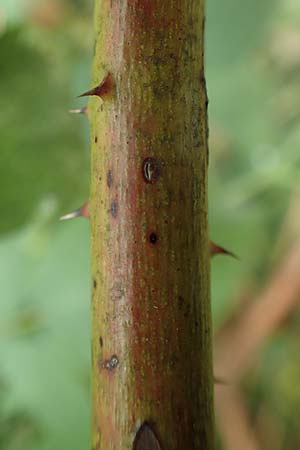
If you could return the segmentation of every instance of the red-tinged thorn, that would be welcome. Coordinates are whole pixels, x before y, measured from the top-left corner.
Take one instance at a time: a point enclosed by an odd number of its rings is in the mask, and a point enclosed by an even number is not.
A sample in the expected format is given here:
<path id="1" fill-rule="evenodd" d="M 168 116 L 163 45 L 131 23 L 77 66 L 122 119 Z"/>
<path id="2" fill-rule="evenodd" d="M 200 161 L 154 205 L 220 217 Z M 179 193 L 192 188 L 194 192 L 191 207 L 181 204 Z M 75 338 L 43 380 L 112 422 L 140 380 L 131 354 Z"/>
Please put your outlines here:
<path id="1" fill-rule="evenodd" d="M 212 257 L 216 255 L 221 254 L 228 255 L 236 259 L 239 259 L 234 253 L 218 245 L 211 241 L 209 243 L 210 248 L 210 252 L 211 256 Z"/>
<path id="2" fill-rule="evenodd" d="M 133 443 L 133 450 L 162 450 L 162 448 L 158 439 L 150 423 L 148 422 L 144 422 L 137 432 Z"/>
<path id="3" fill-rule="evenodd" d="M 60 216 L 60 220 L 67 220 L 79 217 L 82 217 L 89 218 L 89 209 L 88 202 L 86 202 L 83 206 L 77 209 L 72 212 L 62 216 L 61 218 Z"/>
<path id="4" fill-rule="evenodd" d="M 214 384 L 223 385 L 224 385 L 224 386 L 229 384 L 230 383 L 226 380 L 220 377 L 214 376 L 213 375 L 213 380 Z"/>
<path id="5" fill-rule="evenodd" d="M 82 205 L 81 210 L 81 216 L 87 218 L 88 220 L 90 216 L 89 211 L 89 202 L 86 202 Z"/>
<path id="6" fill-rule="evenodd" d="M 82 107 L 84 108 L 74 109 L 69 110 L 69 113 L 74 114 L 87 114 L 87 106 Z"/>
<path id="7" fill-rule="evenodd" d="M 80 97 L 91 96 L 96 96 L 100 97 L 104 100 L 106 98 L 107 98 L 112 95 L 113 90 L 114 86 L 114 82 L 112 74 L 109 72 L 102 82 L 97 86 L 86 92 L 78 96 L 80 99 Z"/>

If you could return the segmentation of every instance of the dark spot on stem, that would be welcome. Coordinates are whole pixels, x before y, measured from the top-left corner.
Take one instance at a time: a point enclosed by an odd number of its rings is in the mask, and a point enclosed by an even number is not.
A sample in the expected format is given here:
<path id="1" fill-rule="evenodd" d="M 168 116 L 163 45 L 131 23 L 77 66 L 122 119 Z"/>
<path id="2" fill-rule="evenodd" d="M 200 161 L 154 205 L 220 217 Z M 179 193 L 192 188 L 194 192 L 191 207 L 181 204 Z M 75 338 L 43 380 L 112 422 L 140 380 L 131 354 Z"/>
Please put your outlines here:
<path id="1" fill-rule="evenodd" d="M 143 162 L 142 170 L 144 179 L 148 183 L 153 184 L 158 181 L 158 180 L 160 176 L 160 165 L 159 163 L 156 159 L 148 157 L 150 158 L 146 158 Z"/>
<path id="2" fill-rule="evenodd" d="M 178 297 L 179 308 L 180 308 L 181 310 L 184 305 L 184 298 L 181 296 Z"/>
<path id="3" fill-rule="evenodd" d="M 102 349 L 103 347 L 103 339 L 101 335 L 99 339 L 99 344 Z"/>
<path id="4" fill-rule="evenodd" d="M 98 138 L 99 137 L 95 136 L 94 141 L 96 144 L 98 142 Z"/>
<path id="5" fill-rule="evenodd" d="M 170 367 L 173 368 L 175 367 L 178 362 L 178 358 L 175 352 L 174 352 L 171 357 L 170 360 Z"/>
<path id="6" fill-rule="evenodd" d="M 113 177 L 112 172 L 110 169 L 107 173 L 107 185 L 110 189 L 112 187 L 113 181 Z"/>
<path id="7" fill-rule="evenodd" d="M 149 242 L 153 245 L 155 245 L 157 243 L 158 239 L 157 234 L 155 232 L 151 232 L 149 236 Z"/>
<path id="8" fill-rule="evenodd" d="M 97 282 L 94 278 L 93 282 L 93 286 L 95 290 L 97 286 Z"/>
<path id="9" fill-rule="evenodd" d="M 103 364 L 103 368 L 110 372 L 116 369 L 119 364 L 119 360 L 117 356 L 118 355 L 114 355 L 109 359 L 105 360 Z"/>
<path id="10" fill-rule="evenodd" d="M 118 204 L 116 200 L 115 200 L 111 203 L 111 207 L 110 209 L 111 215 L 115 218 L 117 217 L 118 211 Z"/>

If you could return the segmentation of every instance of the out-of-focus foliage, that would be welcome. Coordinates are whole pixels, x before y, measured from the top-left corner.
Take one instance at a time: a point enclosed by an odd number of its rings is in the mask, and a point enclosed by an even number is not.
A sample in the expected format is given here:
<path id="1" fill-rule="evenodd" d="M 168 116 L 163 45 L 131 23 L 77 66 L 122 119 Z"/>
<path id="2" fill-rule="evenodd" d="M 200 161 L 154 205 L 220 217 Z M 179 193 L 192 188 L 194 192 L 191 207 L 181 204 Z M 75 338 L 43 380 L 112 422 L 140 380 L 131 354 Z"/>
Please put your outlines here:
<path id="1" fill-rule="evenodd" d="M 207 73 L 210 102 L 210 146 L 211 154 L 210 177 L 210 225 L 212 238 L 226 245 L 241 256 L 242 263 L 237 265 L 234 261 L 216 261 L 213 265 L 214 278 L 212 283 L 216 324 L 223 320 L 235 305 L 229 303 L 249 278 L 262 280 L 270 269 L 277 236 L 292 195 L 299 185 L 300 149 L 300 32 L 297 24 L 300 20 L 300 5 L 295 1 L 255 1 L 247 6 L 237 1 L 231 0 L 222 6 L 215 0 L 208 2 Z"/>
<path id="2" fill-rule="evenodd" d="M 1 290 L 0 315 L 0 450 L 81 450 L 88 446 L 89 424 L 89 247 L 88 224 L 80 219 L 71 223 L 57 223 L 58 215 L 79 206 L 88 196 L 89 162 L 88 124 L 84 117 L 70 117 L 67 110 L 83 104 L 74 98 L 88 87 L 93 44 L 92 21 L 92 1 L 74 0 L 0 0 L 0 126 L 1 146 L 0 159 L 1 199 L 0 246 L 0 282 Z M 300 5 L 298 0 L 254 0 L 250 2 L 209 0 L 207 4 L 207 76 L 210 104 L 210 226 L 212 239 L 237 253 L 242 261 L 218 257 L 213 261 L 212 288 L 215 331 L 234 313 L 238 296 L 247 285 L 264 286 L 275 262 L 281 259 L 278 237 L 292 194 L 298 190 L 300 167 Z M 297 426 L 300 407 L 299 319 L 297 315 L 267 342 L 258 365 L 245 385 L 250 415 L 254 417 L 261 406 L 272 413 L 274 426 L 280 423 L 281 437 L 279 449 L 297 450 L 300 446 Z"/>
<path id="3" fill-rule="evenodd" d="M 24 18 L 27 22 L 17 22 L 13 3 L 8 2 L 9 8 L 0 9 L 0 19 L 3 28 L 0 37 L 0 74 L 1 78 L 0 89 L 1 106 L 0 117 L 1 155 L 0 178 L 2 182 L 1 215 L 0 232 L 10 231 L 28 222 L 38 207 L 46 201 L 52 205 L 53 215 L 78 202 L 83 201 L 88 191 L 88 160 L 87 143 L 82 132 L 84 127 L 76 125 L 68 113 L 72 95 L 81 84 L 88 80 L 88 71 L 87 62 L 90 55 L 89 46 L 91 39 L 85 27 L 74 13 L 76 12 L 52 2 L 33 3 Z M 85 46 L 77 35 L 80 29 L 86 35 Z M 82 67 L 75 73 L 80 61 L 84 61 Z M 73 22 L 78 19 L 78 30 Z M 10 27 L 10 16 L 12 23 Z"/>
<path id="4" fill-rule="evenodd" d="M 0 263 L 1 300 L 0 305 L 0 397 L 0 448 L 7 450 L 82 449 L 88 447 L 90 406 L 89 401 L 90 354 L 89 331 L 89 237 L 88 223 L 80 220 L 73 223 L 58 222 L 59 216 L 83 203 L 87 199 L 89 178 L 88 124 L 85 118 L 70 115 L 67 110 L 81 104 L 74 98 L 89 85 L 89 66 L 93 47 L 92 22 L 92 5 L 85 1 L 67 2 L 8 0 L 0 3 L 0 134 L 1 138 L 0 167 L 1 188 Z"/>

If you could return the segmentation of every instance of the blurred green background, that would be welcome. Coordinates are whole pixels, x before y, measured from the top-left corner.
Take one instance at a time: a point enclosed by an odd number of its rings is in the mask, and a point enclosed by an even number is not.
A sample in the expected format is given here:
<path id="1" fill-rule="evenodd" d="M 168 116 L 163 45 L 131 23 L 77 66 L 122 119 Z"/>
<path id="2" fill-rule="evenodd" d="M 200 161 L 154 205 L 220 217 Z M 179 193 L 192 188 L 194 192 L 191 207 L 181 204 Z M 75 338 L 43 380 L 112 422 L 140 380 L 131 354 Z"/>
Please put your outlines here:
<path id="1" fill-rule="evenodd" d="M 59 216 L 78 207 L 89 197 L 89 132 L 86 117 L 69 115 L 68 110 L 84 105 L 76 96 L 88 88 L 93 44 L 93 0 L 0 0 L 0 177 L 1 181 L 0 262 L 0 450 L 82 450 L 89 446 L 89 389 L 90 355 L 89 332 L 89 225 L 84 219 L 59 223 Z M 210 138 L 210 233 L 213 240 L 239 254 L 240 261 L 217 256 L 212 262 L 212 291 L 214 326 L 217 333 L 240 309 L 239 297 L 248 286 L 254 293 L 268 285 L 268 278 L 289 247 L 299 238 L 300 108 L 300 0 L 254 0 L 250 2 L 207 0 L 207 79 L 209 96 Z M 276 428 L 277 449 L 300 449 L 300 344 L 299 300 L 264 344 L 259 357 L 241 389 L 245 396 L 251 429 L 255 430 L 258 449 L 276 449 L 266 443 Z M 263 434 L 258 431 L 258 414 L 262 407 L 273 413 Z M 220 430 L 219 448 L 232 450 Z M 286 224 L 292 207 L 292 219 Z"/>

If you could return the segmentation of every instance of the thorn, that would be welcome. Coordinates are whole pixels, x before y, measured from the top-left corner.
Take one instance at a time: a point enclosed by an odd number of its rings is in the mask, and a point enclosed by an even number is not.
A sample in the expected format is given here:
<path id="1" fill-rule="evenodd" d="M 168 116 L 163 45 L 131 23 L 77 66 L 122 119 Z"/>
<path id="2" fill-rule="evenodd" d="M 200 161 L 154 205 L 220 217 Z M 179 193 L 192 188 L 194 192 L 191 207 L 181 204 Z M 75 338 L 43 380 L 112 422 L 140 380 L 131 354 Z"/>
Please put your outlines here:
<path id="1" fill-rule="evenodd" d="M 108 97 L 111 95 L 114 85 L 114 83 L 113 78 L 111 73 L 108 73 L 108 74 L 100 84 L 94 88 L 78 96 L 80 99 L 80 97 L 91 96 L 97 96 L 102 98 L 103 99 Z"/>
<path id="2" fill-rule="evenodd" d="M 210 253 L 211 257 L 220 254 L 228 255 L 236 259 L 239 259 L 234 253 L 218 245 L 211 241 L 209 243 L 210 249 Z"/>
<path id="3" fill-rule="evenodd" d="M 87 114 L 87 106 L 82 107 L 84 108 L 74 109 L 69 110 L 69 113 L 74 114 Z"/>
<path id="4" fill-rule="evenodd" d="M 83 206 L 69 213 L 62 216 L 59 220 L 67 220 L 79 217 L 82 217 L 89 218 L 89 213 L 88 202 L 86 202 Z"/>
<path id="5" fill-rule="evenodd" d="M 137 432 L 133 443 L 133 450 L 161 450 L 162 448 L 160 443 L 153 429 L 151 424 L 147 422 L 144 422 Z"/>
<path id="6" fill-rule="evenodd" d="M 75 218 L 80 216 L 80 209 L 76 209 L 78 210 L 75 210 L 70 213 L 64 214 L 66 215 L 61 216 L 59 220 L 61 221 L 63 220 L 67 220 Z"/>
<path id="7" fill-rule="evenodd" d="M 213 376 L 213 380 L 214 384 L 223 385 L 229 385 L 229 382 L 226 380 L 222 378 L 215 376 Z"/>
<path id="8" fill-rule="evenodd" d="M 87 202 L 83 204 L 81 208 L 81 216 L 87 218 L 88 220 L 90 216 L 89 213 L 89 202 Z"/>

